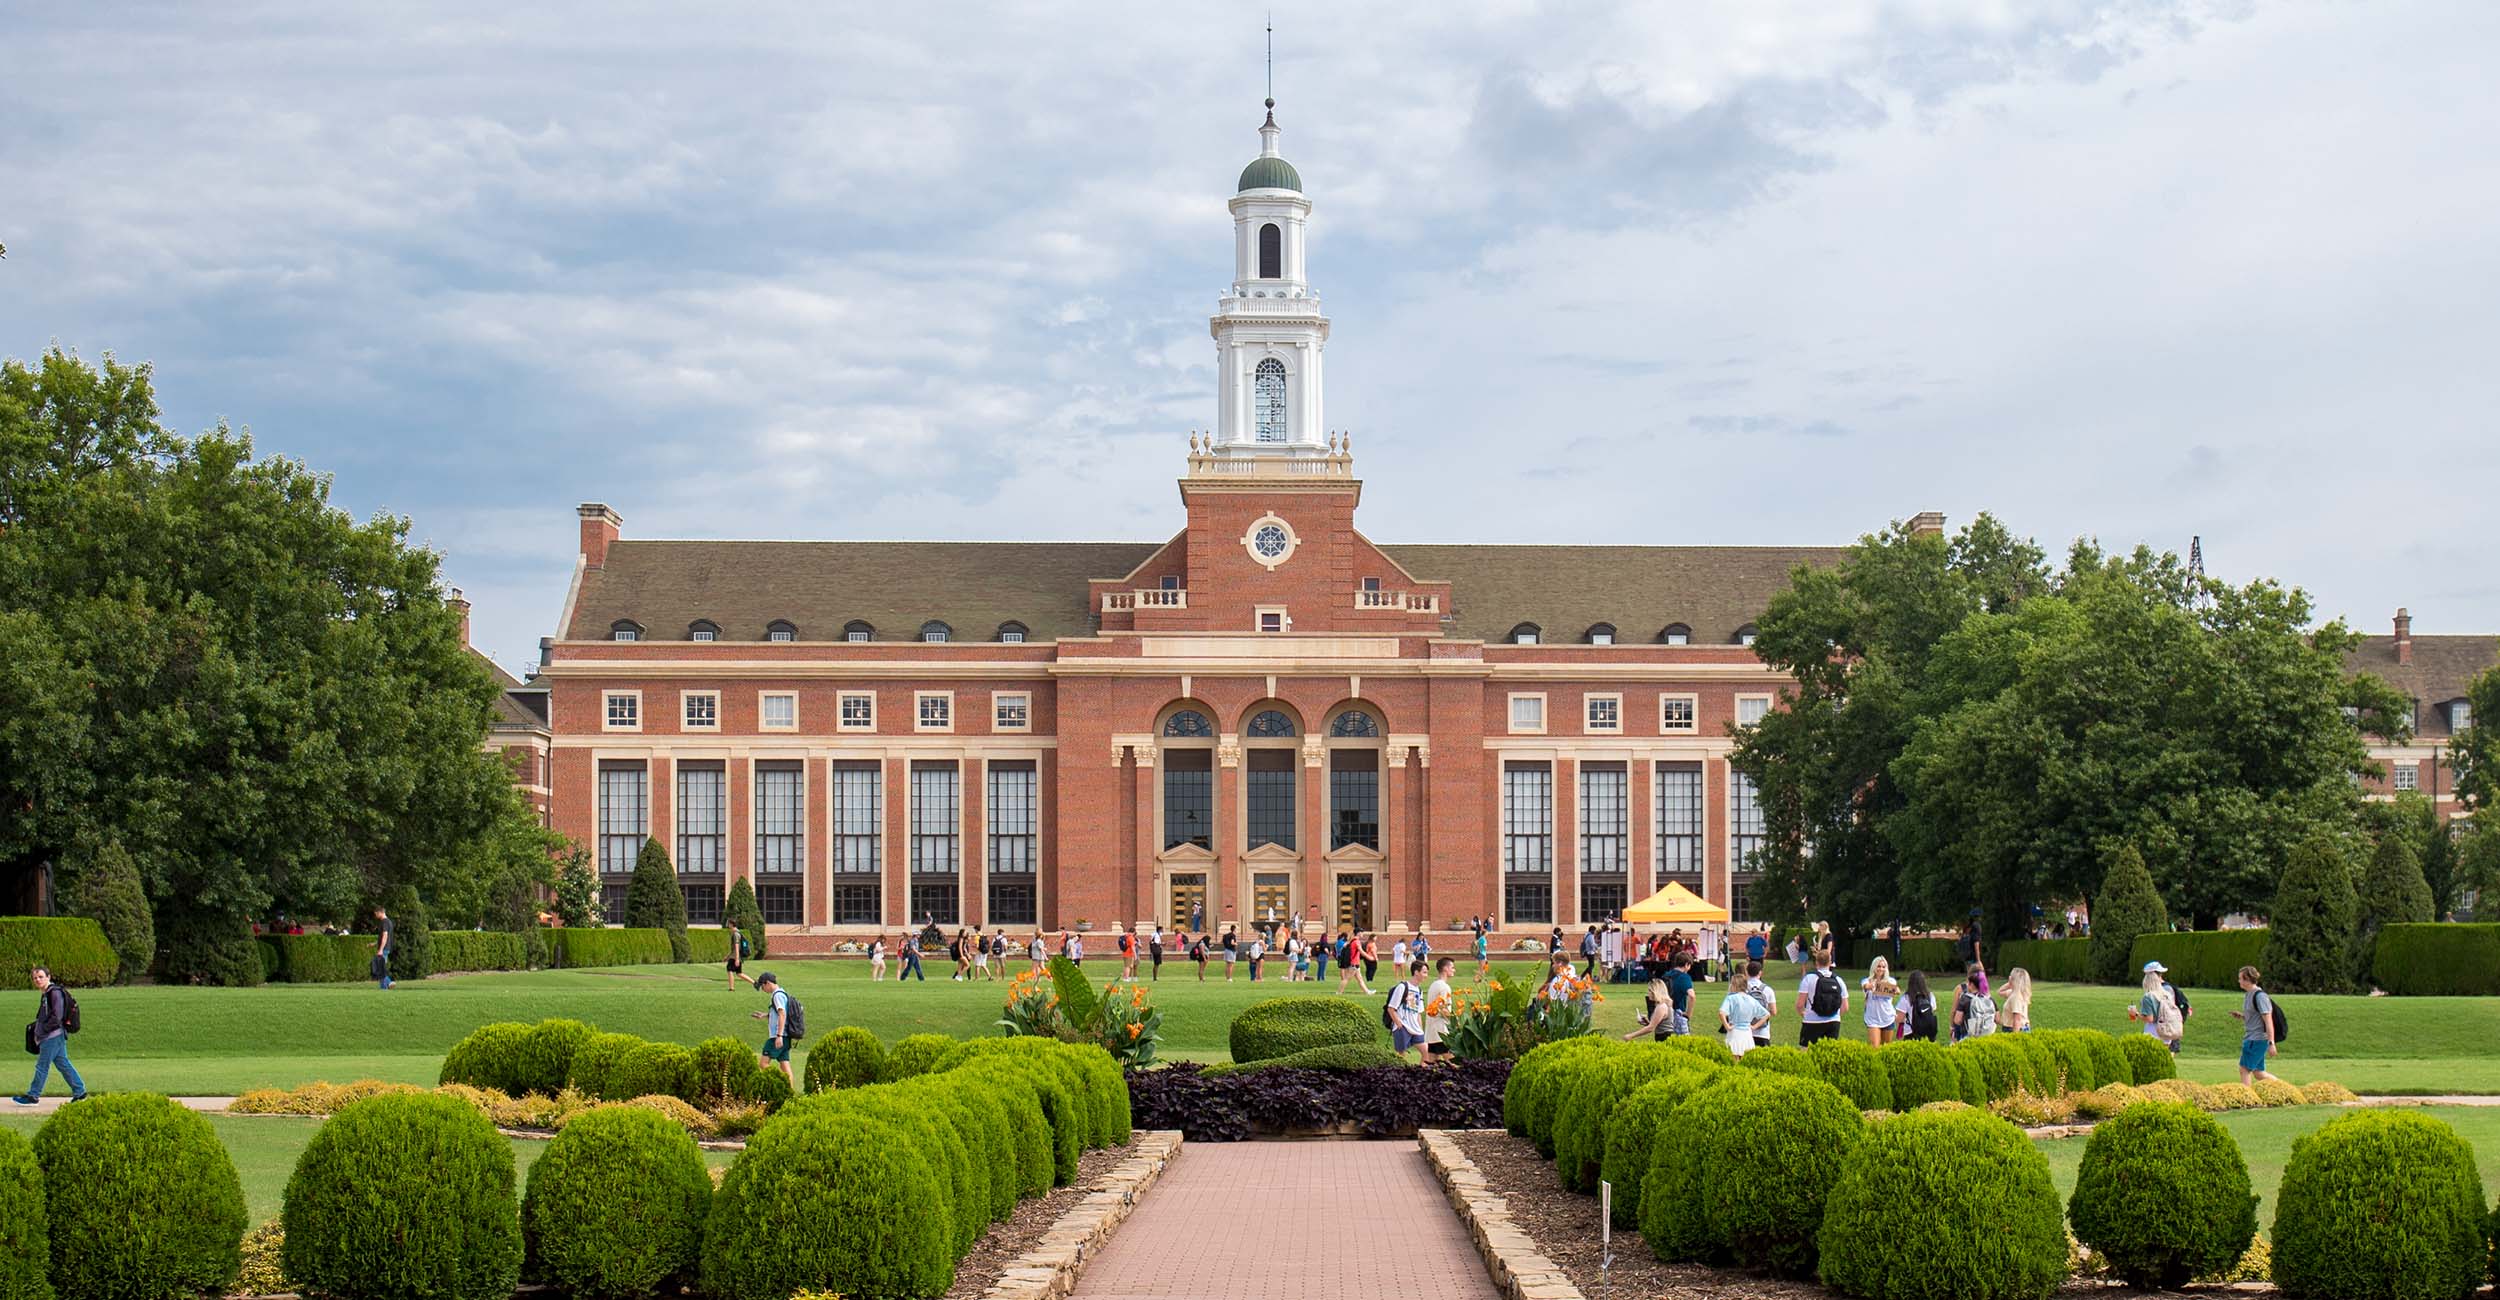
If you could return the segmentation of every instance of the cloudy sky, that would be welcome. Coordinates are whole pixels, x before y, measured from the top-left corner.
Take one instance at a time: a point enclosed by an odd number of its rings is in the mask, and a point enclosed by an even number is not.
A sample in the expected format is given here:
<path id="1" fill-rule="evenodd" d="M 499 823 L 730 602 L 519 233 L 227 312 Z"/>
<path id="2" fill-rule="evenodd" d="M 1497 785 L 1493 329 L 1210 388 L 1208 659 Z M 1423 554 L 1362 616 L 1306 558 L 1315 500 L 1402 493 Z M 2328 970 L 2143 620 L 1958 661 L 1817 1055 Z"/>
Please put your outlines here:
<path id="1" fill-rule="evenodd" d="M 1385 540 L 1835 544 L 1919 510 L 1993 511 L 2055 549 L 2076 534 L 2181 549 L 2198 533 L 2218 575 L 2279 577 L 2374 631 L 2405 603 L 2423 632 L 2500 631 L 2490 529 L 2500 466 L 2499 6 L 2484 0 L 1668 0 L 1619 6 L 1280 4 L 1275 12 L 1283 148 L 1315 199 L 1310 275 L 1333 317 L 1328 422 L 1354 432 L 1370 534 Z M 1228 191 L 1258 142 L 1259 8 L 1203 5 L 105 4 L 21 7 L 0 55 L 0 354 L 28 357 L 50 343 L 154 363 L 169 420 L 187 433 L 224 419 L 334 475 L 341 505 L 406 514 L 477 603 L 478 642 L 517 670 L 558 616 L 574 548 L 574 503 L 610 502 L 632 536 L 1151 539 L 1176 529 L 1184 432 L 1214 422 L 1207 315 L 1230 276 Z"/>

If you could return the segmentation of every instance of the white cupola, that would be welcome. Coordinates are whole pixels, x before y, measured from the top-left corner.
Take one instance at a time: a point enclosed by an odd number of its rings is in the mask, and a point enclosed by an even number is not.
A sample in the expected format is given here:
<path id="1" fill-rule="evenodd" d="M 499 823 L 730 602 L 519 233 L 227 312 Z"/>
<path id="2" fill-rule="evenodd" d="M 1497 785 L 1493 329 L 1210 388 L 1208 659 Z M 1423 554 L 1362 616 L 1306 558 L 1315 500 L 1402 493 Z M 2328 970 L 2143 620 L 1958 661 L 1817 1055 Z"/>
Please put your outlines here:
<path id="1" fill-rule="evenodd" d="M 1235 278 L 1209 325 L 1219 353 L 1219 413 L 1213 443 L 1217 454 L 1326 455 L 1328 447 L 1322 415 L 1322 354 L 1330 326 L 1305 277 L 1305 236 L 1311 206 L 1295 169 L 1280 155 L 1272 98 L 1260 132 L 1262 152 L 1244 169 L 1229 205 L 1235 223 Z"/>

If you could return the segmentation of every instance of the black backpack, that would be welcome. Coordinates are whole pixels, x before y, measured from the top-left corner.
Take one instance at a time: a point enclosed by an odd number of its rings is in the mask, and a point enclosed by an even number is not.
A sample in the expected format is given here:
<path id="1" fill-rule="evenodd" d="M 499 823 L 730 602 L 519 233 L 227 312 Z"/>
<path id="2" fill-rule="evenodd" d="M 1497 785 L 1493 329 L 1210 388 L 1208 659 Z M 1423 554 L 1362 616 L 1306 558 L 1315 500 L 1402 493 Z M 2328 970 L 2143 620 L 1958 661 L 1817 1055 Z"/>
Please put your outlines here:
<path id="1" fill-rule="evenodd" d="M 1809 1007 L 1814 1015 L 1826 1017 L 1836 1016 L 1843 1008 L 1845 993 L 1836 975 L 1817 972 L 1815 988 L 1810 996 Z"/>
<path id="2" fill-rule="evenodd" d="M 788 996 L 784 990 L 785 1003 L 784 1026 L 784 1036 L 786 1041 L 796 1041 L 806 1036 L 804 1006 L 797 998 Z"/>
<path id="3" fill-rule="evenodd" d="M 1933 997 L 1912 1003 L 1910 1009 L 1910 1038 L 1933 1042 L 1937 1033 L 1936 1009 Z"/>
<path id="4" fill-rule="evenodd" d="M 2288 1039 L 2288 1022 L 2280 1002 L 2268 994 L 2268 1004 L 2270 1009 L 2274 1043 L 2279 1045 Z"/>
<path id="5" fill-rule="evenodd" d="M 66 987 L 55 985 L 60 988 L 64 1004 L 63 1015 L 63 1027 L 68 1034 L 76 1035 L 81 1029 L 81 1014 L 78 1002 Z M 2277 1025 L 2281 1023 L 2278 1010 Z"/>

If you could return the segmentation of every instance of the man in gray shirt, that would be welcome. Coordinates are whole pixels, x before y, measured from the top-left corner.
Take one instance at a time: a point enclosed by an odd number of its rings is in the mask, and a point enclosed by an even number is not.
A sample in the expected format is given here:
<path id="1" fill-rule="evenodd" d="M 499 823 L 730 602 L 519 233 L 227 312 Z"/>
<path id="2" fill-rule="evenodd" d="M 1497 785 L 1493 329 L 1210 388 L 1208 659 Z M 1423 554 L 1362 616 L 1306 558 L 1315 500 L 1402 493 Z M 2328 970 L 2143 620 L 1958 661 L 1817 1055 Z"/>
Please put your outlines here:
<path id="1" fill-rule="evenodd" d="M 2230 1014 L 2243 1020 L 2244 1034 L 2239 1063 L 2241 1082 L 2252 1086 L 2261 1079 L 2270 1080 L 2276 1078 L 2266 1070 L 2267 1059 L 2276 1049 L 2273 1004 L 2269 996 L 2259 985 L 2259 973 L 2254 966 L 2242 966 L 2238 972 L 2237 982 L 2243 993 L 2243 1007 Z"/>

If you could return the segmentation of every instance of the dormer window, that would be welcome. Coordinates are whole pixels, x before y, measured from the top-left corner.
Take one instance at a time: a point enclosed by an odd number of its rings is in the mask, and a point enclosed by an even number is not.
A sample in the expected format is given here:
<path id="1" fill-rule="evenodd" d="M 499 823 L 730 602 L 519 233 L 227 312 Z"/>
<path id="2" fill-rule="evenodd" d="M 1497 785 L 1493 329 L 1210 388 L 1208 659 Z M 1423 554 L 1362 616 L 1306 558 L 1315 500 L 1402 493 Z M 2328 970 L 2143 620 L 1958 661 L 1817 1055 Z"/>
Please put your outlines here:
<path id="1" fill-rule="evenodd" d="M 773 642 L 794 642 L 797 638 L 797 630 L 794 624 L 786 620 L 773 620 L 767 627 L 767 640 Z"/>
<path id="2" fill-rule="evenodd" d="M 1517 645 L 1537 645 L 1541 639 L 1541 629 L 1533 623 L 1521 623 L 1512 629 L 1508 638 L 1511 643 Z"/>
<path id="3" fill-rule="evenodd" d="M 1691 644 L 1691 631 L 1688 625 L 1679 622 L 1667 625 L 1660 633 L 1659 639 L 1662 644 L 1679 646 Z"/>
<path id="4" fill-rule="evenodd" d="M 2450 702 L 2447 706 L 2449 729 L 2452 734 L 2463 731 L 2472 725 L 2470 701 L 2461 699 Z"/>
<path id="5" fill-rule="evenodd" d="M 996 638 L 1003 643 L 1022 643 L 1026 641 L 1028 630 L 1021 622 L 1011 620 L 1000 625 Z"/>
<path id="6" fill-rule="evenodd" d="M 844 640 L 849 643 L 863 643 L 873 640 L 873 626 L 863 620 L 852 620 L 844 625 Z"/>
<path id="7" fill-rule="evenodd" d="M 1600 623 L 1590 627 L 1586 634 L 1589 645 L 1611 645 L 1615 643 L 1616 629 L 1611 623 Z"/>
<path id="8" fill-rule="evenodd" d="M 932 620 L 923 624 L 920 630 L 920 640 L 926 643 L 943 643 L 949 641 L 951 634 L 951 627 L 942 621 Z"/>
<path id="9" fill-rule="evenodd" d="M 611 625 L 611 640 L 618 642 L 635 642 L 642 639 L 643 631 L 641 626 L 629 620 L 619 620 Z"/>
<path id="10" fill-rule="evenodd" d="M 1755 625 L 1748 623 L 1739 628 L 1735 634 L 1734 643 L 1740 646 L 1750 647 L 1754 645 L 1758 634 Z"/>
<path id="11" fill-rule="evenodd" d="M 719 630 L 716 624 L 708 620 L 697 620 L 688 627 L 688 640 L 698 642 L 711 642 L 717 640 Z"/>

